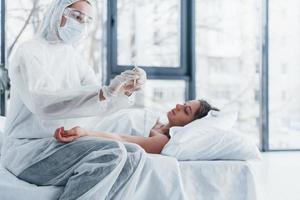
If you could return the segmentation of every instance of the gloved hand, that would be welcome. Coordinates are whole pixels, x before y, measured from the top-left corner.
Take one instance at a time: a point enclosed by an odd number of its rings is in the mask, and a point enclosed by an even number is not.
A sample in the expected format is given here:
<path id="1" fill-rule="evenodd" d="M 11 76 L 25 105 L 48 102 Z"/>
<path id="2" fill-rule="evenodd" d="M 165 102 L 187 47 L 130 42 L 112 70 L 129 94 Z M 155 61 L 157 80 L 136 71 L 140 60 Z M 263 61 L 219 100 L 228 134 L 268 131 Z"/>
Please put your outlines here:
<path id="1" fill-rule="evenodd" d="M 132 76 L 134 73 L 138 78 L 132 81 L 126 83 L 123 89 L 125 90 L 125 93 L 130 94 L 131 94 L 135 91 L 142 89 L 145 84 L 147 80 L 147 76 L 145 71 L 143 69 L 136 66 L 132 70 L 124 72 L 124 74 L 130 73 L 128 75 Z"/>
<path id="2" fill-rule="evenodd" d="M 118 75 L 112 80 L 110 82 L 109 86 L 104 86 L 102 89 L 103 95 L 106 99 L 114 96 L 118 96 L 120 94 L 126 94 L 126 91 L 131 89 L 132 88 L 128 88 L 130 84 L 128 84 L 128 83 L 133 82 L 138 79 L 138 75 L 132 70 L 127 70 Z M 126 84 L 127 83 L 127 86 Z"/>
<path id="3" fill-rule="evenodd" d="M 136 67 L 132 70 L 136 72 L 136 73 L 139 77 L 136 82 L 136 84 L 134 88 L 134 91 L 140 90 L 145 84 L 147 80 L 147 75 L 145 71 L 142 68 Z"/>

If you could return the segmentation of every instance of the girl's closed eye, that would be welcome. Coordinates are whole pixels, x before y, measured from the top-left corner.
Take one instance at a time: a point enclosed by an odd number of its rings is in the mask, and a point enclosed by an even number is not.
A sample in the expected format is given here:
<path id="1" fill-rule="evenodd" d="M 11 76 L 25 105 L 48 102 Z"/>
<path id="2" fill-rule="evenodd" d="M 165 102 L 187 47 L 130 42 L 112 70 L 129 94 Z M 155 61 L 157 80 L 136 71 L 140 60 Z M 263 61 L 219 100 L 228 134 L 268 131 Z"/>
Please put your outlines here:
<path id="1" fill-rule="evenodd" d="M 185 114 L 188 115 L 189 115 L 189 111 L 187 105 L 184 110 Z"/>

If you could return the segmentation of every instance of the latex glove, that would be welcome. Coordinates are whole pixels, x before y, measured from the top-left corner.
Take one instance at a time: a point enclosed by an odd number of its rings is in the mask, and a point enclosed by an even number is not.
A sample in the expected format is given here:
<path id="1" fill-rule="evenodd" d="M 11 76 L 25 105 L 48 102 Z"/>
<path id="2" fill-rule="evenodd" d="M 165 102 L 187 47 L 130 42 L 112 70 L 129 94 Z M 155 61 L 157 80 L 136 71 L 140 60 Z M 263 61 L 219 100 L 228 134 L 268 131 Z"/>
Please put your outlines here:
<path id="1" fill-rule="evenodd" d="M 139 78 L 137 79 L 136 84 L 134 88 L 135 91 L 140 89 L 143 88 L 143 87 L 145 84 L 147 80 L 147 75 L 145 71 L 143 69 L 136 66 L 136 67 L 132 70 L 136 72 L 136 76 L 137 74 Z"/>
<path id="2" fill-rule="evenodd" d="M 137 78 L 133 80 L 126 83 L 123 89 L 124 89 L 126 94 L 131 94 L 135 91 L 142 89 L 145 84 L 147 80 L 147 76 L 145 71 L 143 69 L 136 66 L 131 70 L 123 73 L 125 73 L 125 74 L 129 73 L 132 77 L 134 74 Z"/>
<path id="3" fill-rule="evenodd" d="M 120 95 L 121 94 L 125 94 L 126 96 L 126 91 L 130 90 L 128 88 L 130 84 L 127 83 L 133 82 L 138 78 L 137 74 L 131 70 L 127 70 L 118 75 L 112 80 L 110 82 L 109 86 L 104 86 L 102 89 L 103 94 L 106 99 L 111 97 Z"/>

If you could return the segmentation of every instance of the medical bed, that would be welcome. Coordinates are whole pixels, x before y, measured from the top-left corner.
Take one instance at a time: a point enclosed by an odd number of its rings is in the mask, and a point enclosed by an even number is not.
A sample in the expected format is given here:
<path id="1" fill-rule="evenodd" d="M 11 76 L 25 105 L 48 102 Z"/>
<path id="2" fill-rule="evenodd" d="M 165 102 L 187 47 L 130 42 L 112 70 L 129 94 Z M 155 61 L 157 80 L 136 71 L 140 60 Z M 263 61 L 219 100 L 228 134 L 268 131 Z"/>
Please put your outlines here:
<path id="1" fill-rule="evenodd" d="M 252 172 L 251 162 L 241 161 L 227 161 L 223 160 L 213 161 L 179 161 L 175 158 L 161 155 L 147 154 L 145 165 L 144 165 L 135 190 L 135 198 L 130 200 L 194 200 L 257 200 L 256 186 L 254 176 Z M 60 187 L 47 186 L 39 187 L 20 180 L 0 165 L 0 200 L 52 200 L 57 199 L 64 189 Z M 4 119 L 0 117 L 0 131 L 3 129 Z"/>
<path id="2" fill-rule="evenodd" d="M 256 200 L 256 191 L 254 178 L 249 163 L 244 161 L 182 161 L 178 162 L 175 158 L 160 155 L 148 154 L 145 166 L 144 167 L 135 192 L 135 198 L 141 200 L 153 199 L 158 200 L 175 199 L 198 200 Z M 58 198 L 62 191 L 61 187 L 44 186 L 40 187 L 27 183 L 18 179 L 0 165 L 0 200 L 31 200 L 35 199 L 46 200 L 53 200 Z"/>

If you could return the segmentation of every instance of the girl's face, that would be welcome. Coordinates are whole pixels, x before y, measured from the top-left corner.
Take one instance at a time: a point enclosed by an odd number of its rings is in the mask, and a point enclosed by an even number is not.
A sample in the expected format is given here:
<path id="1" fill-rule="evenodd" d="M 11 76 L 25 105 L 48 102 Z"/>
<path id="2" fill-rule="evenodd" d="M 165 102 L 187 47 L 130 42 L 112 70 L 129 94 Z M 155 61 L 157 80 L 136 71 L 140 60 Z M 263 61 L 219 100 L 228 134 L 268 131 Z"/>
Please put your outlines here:
<path id="1" fill-rule="evenodd" d="M 196 115 L 200 109 L 201 105 L 201 103 L 197 100 L 192 100 L 194 101 L 189 101 L 183 104 L 177 104 L 175 108 L 171 109 L 167 114 L 168 119 L 171 126 L 184 126 L 194 120 Z"/>

